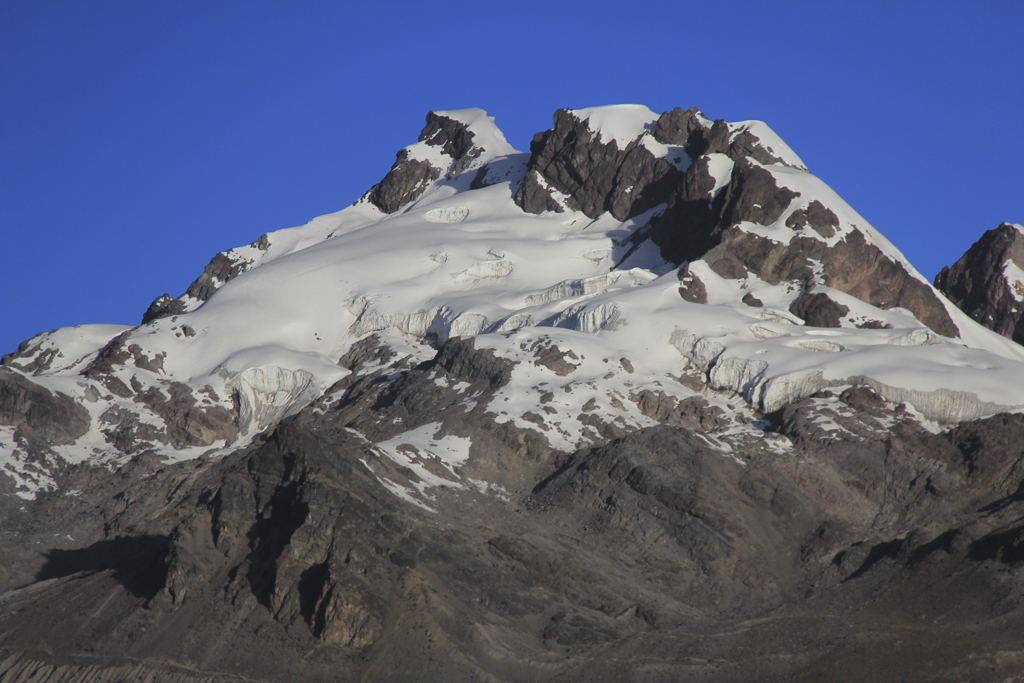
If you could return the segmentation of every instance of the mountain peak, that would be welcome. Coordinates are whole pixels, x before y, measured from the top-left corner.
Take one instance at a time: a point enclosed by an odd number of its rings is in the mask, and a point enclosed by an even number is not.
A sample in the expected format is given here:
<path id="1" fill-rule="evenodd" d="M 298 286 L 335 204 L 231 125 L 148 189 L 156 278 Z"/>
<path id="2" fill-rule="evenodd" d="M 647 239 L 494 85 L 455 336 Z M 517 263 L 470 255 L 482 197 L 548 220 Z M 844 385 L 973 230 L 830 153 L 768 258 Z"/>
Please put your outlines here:
<path id="1" fill-rule="evenodd" d="M 873 642 L 939 656 L 950 642 L 990 647 L 975 669 L 951 667 L 957 681 L 1005 660 L 999 679 L 1014 675 L 1019 595 L 1006 589 L 1021 562 L 1024 413 L 1024 349 L 958 310 L 761 122 L 710 120 L 693 107 L 655 115 L 643 106 L 556 110 L 552 128 L 535 135 L 528 155 L 514 151 L 482 109 L 429 112 L 417 142 L 403 148 L 386 176 L 351 206 L 216 255 L 183 295 L 157 297 L 139 326 L 84 325 L 37 335 L 3 358 L 0 370 L 0 509 L 4 516 L 0 612 L 0 679 L 22 680 L 190 679 L 187 670 L 227 680 L 612 680 L 626 670 L 662 680 L 693 676 L 720 683 L 767 670 L 786 680 L 832 678 L 833 666 L 848 672 L 846 643 Z M 1004 223 L 936 281 L 947 292 L 982 290 L 1016 315 L 1024 295 L 1024 232 Z M 897 677 L 935 680 L 914 658 Z M 850 676 L 878 679 L 876 667 Z"/>
<path id="2" fill-rule="evenodd" d="M 934 285 L 954 303 L 980 324 L 1019 343 L 1024 343 L 1024 255 L 1024 226 L 1004 222 L 995 229 L 986 231 L 952 267 L 944 267 L 936 276 Z"/>

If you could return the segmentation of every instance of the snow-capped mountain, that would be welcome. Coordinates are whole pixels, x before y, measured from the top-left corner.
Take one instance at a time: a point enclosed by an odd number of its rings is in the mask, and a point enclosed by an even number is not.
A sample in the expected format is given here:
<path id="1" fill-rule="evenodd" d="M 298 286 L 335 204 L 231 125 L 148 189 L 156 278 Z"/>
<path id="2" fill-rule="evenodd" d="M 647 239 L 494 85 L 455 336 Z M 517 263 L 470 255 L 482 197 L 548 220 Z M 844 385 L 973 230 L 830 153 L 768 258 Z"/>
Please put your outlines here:
<path id="1" fill-rule="evenodd" d="M 513 149 L 483 110 L 430 113 L 419 141 L 400 151 L 392 171 L 353 206 L 218 255 L 184 295 L 156 300 L 139 327 L 85 326 L 63 329 L 28 340 L 4 362 L 39 387 L 72 399 L 78 419 L 59 439 L 52 459 L 114 461 L 149 448 L 175 460 L 236 448 L 330 390 L 351 372 L 337 362 L 355 343 L 371 335 L 410 362 L 424 362 L 451 337 L 469 338 L 516 364 L 509 394 L 490 406 L 495 420 L 542 432 L 553 448 L 566 451 L 594 442 L 592 429 L 578 420 L 592 401 L 605 421 L 620 421 L 632 428 L 651 425 L 636 397 L 651 391 L 681 401 L 697 396 L 715 402 L 743 401 L 745 423 L 828 386 L 867 385 L 891 402 L 907 403 L 929 420 L 947 424 L 1024 406 L 1024 351 L 982 328 L 933 290 L 897 250 L 807 169 L 800 160 L 763 122 L 713 123 L 694 110 L 655 114 L 645 107 L 629 105 L 556 112 L 554 128 L 535 137 L 529 156 Z M 14 436 L 17 415 L 1 438 L 6 470 L 27 493 L 53 482 Z M 553 414 L 536 412 L 554 371 L 532 360 L 541 347 L 574 353 Z"/>
<path id="2" fill-rule="evenodd" d="M 695 109 L 655 113 L 641 105 L 556 111 L 552 129 L 535 135 L 529 154 L 513 150 L 491 118 L 478 109 L 429 113 L 418 141 L 400 151 L 390 172 L 352 206 L 217 255 L 183 295 L 157 297 L 138 326 L 85 325 L 38 335 L 4 357 L 0 375 L 0 494 L 19 539 L 65 538 L 45 555 L 14 538 L 4 542 L 17 561 L 1 578 L 12 592 L 0 601 L 0 650 L 62 652 L 75 676 L 78 654 L 98 648 L 112 677 L 136 659 L 264 680 L 317 680 L 331 670 L 346 680 L 530 680 L 611 675 L 650 649 L 648 680 L 674 679 L 688 666 L 709 680 L 740 680 L 743 671 L 711 664 L 739 651 L 763 673 L 784 678 L 807 668 L 860 627 L 794 625 L 810 644 L 782 663 L 783 647 L 743 644 L 741 623 L 786 609 L 835 609 L 871 593 L 862 582 L 835 592 L 885 559 L 887 577 L 938 548 L 973 559 L 1018 541 L 1001 526 L 1012 512 L 1020 449 L 1005 447 L 1024 431 L 1024 347 L 976 322 L 935 288 L 761 121 L 714 122 Z M 83 595 L 67 615 L 86 636 L 64 642 L 24 623 L 53 624 L 41 611 Z M 668 654 L 698 626 L 722 633 L 724 651 L 703 644 L 691 666 Z M 78 618 L 105 590 L 121 611 L 87 625 Z M 949 294 L 973 276 L 959 263 L 935 282 Z M 16 653 L 0 669 L 30 676 L 36 659 Z M 1000 258 L 1001 273 L 1014 278 L 1014 257 Z M 280 668 L 267 673 L 265 658 L 279 656 Z M 209 625 L 229 622 L 225 636 Z"/>

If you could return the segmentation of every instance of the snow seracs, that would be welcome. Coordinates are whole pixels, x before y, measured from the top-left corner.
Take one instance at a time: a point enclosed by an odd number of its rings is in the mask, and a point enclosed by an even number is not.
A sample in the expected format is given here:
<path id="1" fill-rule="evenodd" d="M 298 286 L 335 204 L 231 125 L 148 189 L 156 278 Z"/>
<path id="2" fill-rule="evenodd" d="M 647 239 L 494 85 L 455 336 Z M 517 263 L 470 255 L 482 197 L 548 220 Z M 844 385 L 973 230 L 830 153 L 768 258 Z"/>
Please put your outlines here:
<path id="1" fill-rule="evenodd" d="M 31 339 L 3 362 L 30 382 L 64 396 L 91 415 L 90 431 L 59 451 L 63 459 L 115 460 L 149 448 L 175 459 L 232 450 L 334 387 L 351 373 L 338 360 L 372 334 L 392 359 L 369 367 L 385 376 L 431 358 L 450 338 L 475 336 L 477 345 L 517 364 L 509 384 L 488 408 L 495 418 L 535 432 L 563 451 L 602 439 L 594 423 L 627 430 L 650 424 L 649 396 L 680 402 L 700 397 L 725 414 L 721 429 L 753 439 L 756 418 L 828 387 L 868 385 L 888 400 L 909 403 L 926 418 L 946 423 L 1024 406 L 1024 349 L 981 327 L 935 292 L 894 247 L 821 182 L 764 123 L 711 121 L 694 108 L 655 114 L 645 107 L 627 105 L 555 112 L 553 129 L 535 136 L 529 156 L 515 151 L 483 110 L 431 112 L 418 142 L 402 150 L 389 174 L 352 206 L 219 255 L 181 298 L 157 300 L 140 327 L 88 326 L 57 331 Z M 3 441 L 7 466 L 22 473 L 29 443 Z M 540 355 L 555 346 L 563 355 L 555 370 Z"/>

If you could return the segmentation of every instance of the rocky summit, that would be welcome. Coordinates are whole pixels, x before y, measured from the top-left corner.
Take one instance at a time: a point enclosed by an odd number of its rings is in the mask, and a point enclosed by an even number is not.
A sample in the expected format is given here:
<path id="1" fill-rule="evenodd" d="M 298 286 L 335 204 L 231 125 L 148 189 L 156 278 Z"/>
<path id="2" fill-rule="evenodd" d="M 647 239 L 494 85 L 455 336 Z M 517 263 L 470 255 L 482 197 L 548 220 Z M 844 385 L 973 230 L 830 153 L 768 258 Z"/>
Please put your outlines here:
<path id="1" fill-rule="evenodd" d="M 989 233 L 931 284 L 762 122 L 711 120 L 694 107 L 657 114 L 640 105 L 555 111 L 552 129 L 536 134 L 527 153 L 514 150 L 485 111 L 431 111 L 417 141 L 399 152 L 389 173 L 350 207 L 217 255 L 183 295 L 157 297 L 138 326 L 86 325 L 39 334 L 2 358 L 0 390 L 0 681 L 52 683 L 123 681 L 523 681 L 1019 681 L 1024 661 L 1024 392 L 1022 227 L 1006 224 Z"/>

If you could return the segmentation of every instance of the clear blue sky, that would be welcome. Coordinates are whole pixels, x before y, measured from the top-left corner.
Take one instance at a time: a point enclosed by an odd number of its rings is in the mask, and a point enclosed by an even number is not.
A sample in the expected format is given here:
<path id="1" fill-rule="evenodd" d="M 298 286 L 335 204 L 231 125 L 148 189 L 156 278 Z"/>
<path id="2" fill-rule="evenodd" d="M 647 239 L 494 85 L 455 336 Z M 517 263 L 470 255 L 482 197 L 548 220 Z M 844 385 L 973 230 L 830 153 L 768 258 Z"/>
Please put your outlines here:
<path id="1" fill-rule="evenodd" d="M 181 293 L 215 253 L 348 205 L 385 174 L 400 148 L 415 141 L 427 110 L 479 106 L 489 111 L 514 146 L 526 151 L 533 133 L 548 128 L 555 108 L 641 102 L 655 111 L 697 105 L 711 118 L 764 120 L 778 132 L 814 171 L 902 250 L 927 278 L 958 257 L 982 232 L 1005 220 L 1024 224 L 1024 49 L 1024 2 L 536 2 L 367 3 L 226 1 L 166 2 L 0 0 L 0 353 L 42 330 L 83 323 L 135 324 L 156 295 Z"/>

